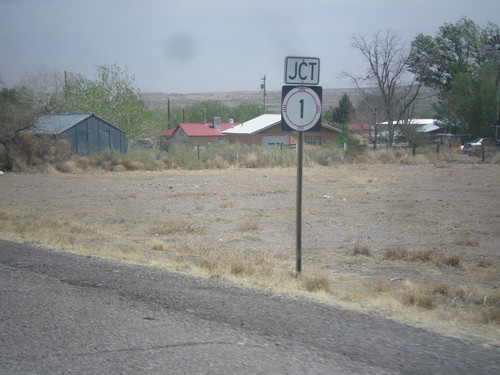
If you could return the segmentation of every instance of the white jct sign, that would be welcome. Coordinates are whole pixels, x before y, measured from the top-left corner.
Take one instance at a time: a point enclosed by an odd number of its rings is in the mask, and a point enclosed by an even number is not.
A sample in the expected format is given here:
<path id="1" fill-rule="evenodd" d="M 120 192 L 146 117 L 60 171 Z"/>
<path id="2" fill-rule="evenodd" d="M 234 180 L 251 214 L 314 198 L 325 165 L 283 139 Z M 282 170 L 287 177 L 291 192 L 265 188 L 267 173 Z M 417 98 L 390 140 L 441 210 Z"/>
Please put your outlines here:
<path id="1" fill-rule="evenodd" d="M 320 62 L 319 58 L 309 57 L 294 57 L 290 56 L 285 58 L 285 78 L 284 80 L 285 84 L 315 85 L 319 85 L 319 80 Z"/>

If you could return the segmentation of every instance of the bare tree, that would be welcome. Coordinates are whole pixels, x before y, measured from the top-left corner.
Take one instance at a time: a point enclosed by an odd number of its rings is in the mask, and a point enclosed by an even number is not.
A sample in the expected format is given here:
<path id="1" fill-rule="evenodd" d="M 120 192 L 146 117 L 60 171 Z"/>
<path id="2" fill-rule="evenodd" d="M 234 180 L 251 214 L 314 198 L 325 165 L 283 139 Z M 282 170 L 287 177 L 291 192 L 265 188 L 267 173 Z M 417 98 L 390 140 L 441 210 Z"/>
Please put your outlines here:
<path id="1" fill-rule="evenodd" d="M 416 81 L 415 76 L 408 71 L 410 52 L 397 33 L 389 29 L 384 32 L 377 32 L 374 36 L 372 41 L 368 41 L 364 36 L 354 36 L 352 46 L 360 52 L 367 64 L 367 69 L 363 75 L 356 75 L 343 71 L 342 76 L 349 78 L 361 92 L 364 96 L 372 94 L 371 90 L 365 87 L 371 88 L 375 87 L 379 94 L 382 102 L 382 109 L 388 123 L 388 146 L 392 146 L 394 142 L 394 134 L 397 124 L 417 97 L 422 84 Z"/>
<path id="2" fill-rule="evenodd" d="M 42 65 L 33 73 L 27 73 L 22 77 L 21 86 L 30 91 L 33 97 L 34 104 L 37 108 L 37 112 L 49 114 L 57 113 L 62 104 L 64 89 L 64 77 L 62 73 L 54 69 L 50 69 Z"/>
<path id="3" fill-rule="evenodd" d="M 383 103 L 377 90 L 373 89 L 364 89 L 364 93 L 356 108 L 355 120 L 359 123 L 366 123 L 371 125 L 373 131 L 367 132 L 362 132 L 360 135 L 363 139 L 373 145 L 374 149 L 377 149 L 379 140 L 380 139 L 379 134 L 378 124 L 383 121 L 381 110 L 383 107 Z"/>

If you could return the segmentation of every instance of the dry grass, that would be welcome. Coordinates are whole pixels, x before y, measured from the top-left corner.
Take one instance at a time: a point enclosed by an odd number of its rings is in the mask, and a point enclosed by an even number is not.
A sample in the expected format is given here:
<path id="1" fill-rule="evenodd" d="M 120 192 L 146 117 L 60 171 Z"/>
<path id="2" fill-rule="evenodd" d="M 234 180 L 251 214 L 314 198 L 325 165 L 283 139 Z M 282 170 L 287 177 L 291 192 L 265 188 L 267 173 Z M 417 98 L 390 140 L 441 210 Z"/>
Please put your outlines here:
<path id="1" fill-rule="evenodd" d="M 206 233 L 206 229 L 204 226 L 197 223 L 190 223 L 182 221 L 172 221 L 160 226 L 156 226 L 148 229 L 148 233 L 153 234 L 156 236 L 179 236 L 200 235 Z"/>
<path id="2" fill-rule="evenodd" d="M 328 167 L 309 166 L 305 171 L 303 253 L 303 273 L 297 277 L 294 272 L 295 169 L 232 169 L 192 171 L 95 173 L 81 172 L 88 167 L 84 158 L 66 165 L 67 170 L 80 170 L 76 174 L 2 175 L 2 192 L 7 201 L 0 210 L 0 238 L 57 248 L 79 253 L 140 263 L 311 298 L 355 310 L 374 311 L 405 323 L 423 326 L 450 335 L 500 346 L 497 332 L 500 322 L 500 256 L 496 242 L 498 235 L 498 166 L 448 163 L 407 165 L 398 161 L 394 153 L 382 151 L 380 159 L 394 161 L 395 165 L 382 165 L 378 162 Z M 456 175 L 468 178 L 457 185 Z"/>
<path id="3" fill-rule="evenodd" d="M 238 230 L 243 232 L 250 231 L 255 231 L 259 230 L 259 221 L 254 218 L 248 218 L 239 225 Z"/>

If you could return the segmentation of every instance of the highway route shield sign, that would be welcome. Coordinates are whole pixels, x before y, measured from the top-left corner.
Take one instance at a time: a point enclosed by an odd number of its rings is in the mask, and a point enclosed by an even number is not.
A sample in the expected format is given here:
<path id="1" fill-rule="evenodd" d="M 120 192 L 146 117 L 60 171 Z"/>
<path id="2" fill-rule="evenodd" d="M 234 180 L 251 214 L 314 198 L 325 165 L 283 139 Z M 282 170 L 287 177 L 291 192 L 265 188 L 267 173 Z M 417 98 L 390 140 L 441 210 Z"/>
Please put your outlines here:
<path id="1" fill-rule="evenodd" d="M 318 86 L 282 86 L 281 127 L 282 131 L 317 131 L 321 130 L 322 96 L 322 87 Z"/>

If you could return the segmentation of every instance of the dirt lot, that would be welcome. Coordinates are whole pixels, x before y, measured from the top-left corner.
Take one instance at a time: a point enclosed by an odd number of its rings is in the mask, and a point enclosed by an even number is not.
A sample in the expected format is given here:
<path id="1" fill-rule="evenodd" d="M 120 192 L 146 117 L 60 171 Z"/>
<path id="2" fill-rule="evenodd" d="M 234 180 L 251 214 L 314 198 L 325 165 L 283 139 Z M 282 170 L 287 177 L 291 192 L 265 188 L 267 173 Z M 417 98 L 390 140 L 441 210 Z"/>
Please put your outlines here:
<path id="1" fill-rule="evenodd" d="M 377 312 L 408 323 L 422 326 L 454 336 L 500 346 L 500 202 L 499 198 L 500 164 L 413 164 L 361 164 L 324 167 L 305 167 L 303 187 L 302 277 L 295 278 L 296 169 L 237 169 L 186 171 L 16 175 L 7 174 L 0 177 L 0 190 L 4 200 L 0 210 L 0 238 L 31 243 L 88 254 L 159 265 L 178 270 L 309 297 L 353 309 Z"/>

